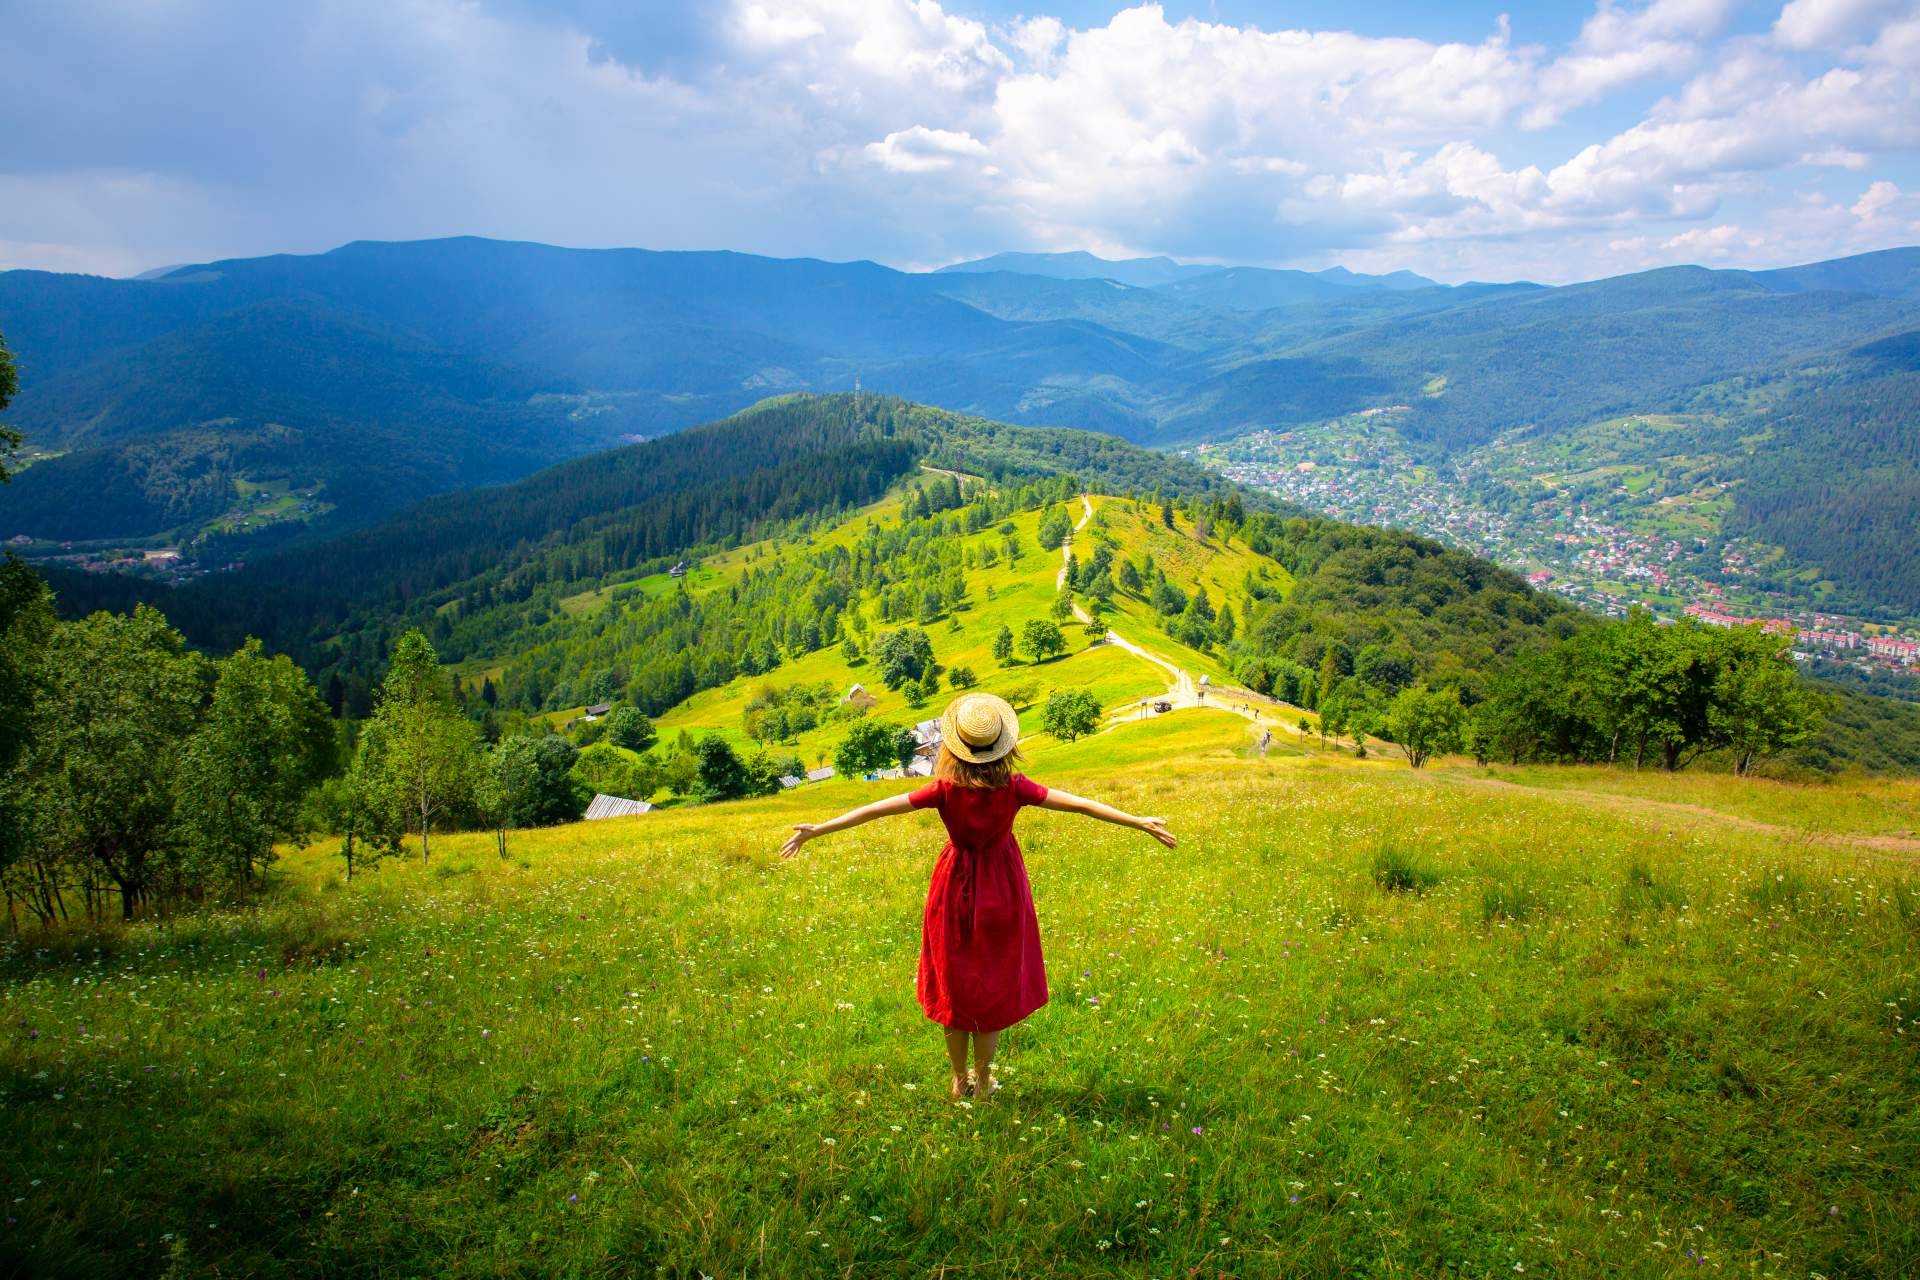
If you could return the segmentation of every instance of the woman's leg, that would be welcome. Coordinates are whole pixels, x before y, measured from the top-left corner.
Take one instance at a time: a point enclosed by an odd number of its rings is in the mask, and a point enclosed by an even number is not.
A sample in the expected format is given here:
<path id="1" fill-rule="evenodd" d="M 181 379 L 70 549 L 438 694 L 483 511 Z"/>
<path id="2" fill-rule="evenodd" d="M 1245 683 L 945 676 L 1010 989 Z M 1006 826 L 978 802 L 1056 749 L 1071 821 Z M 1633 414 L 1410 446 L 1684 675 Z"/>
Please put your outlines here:
<path id="1" fill-rule="evenodd" d="M 973 1039 L 976 1090 L 982 1097 L 990 1094 L 994 1086 L 991 1070 L 992 1059 L 996 1050 L 1000 1031 L 974 1033 Z"/>
<path id="2" fill-rule="evenodd" d="M 945 1039 L 952 1070 L 951 1096 L 956 1099 L 965 1096 L 968 1091 L 967 1074 L 967 1064 L 969 1032 L 955 1028 L 945 1028 Z"/>

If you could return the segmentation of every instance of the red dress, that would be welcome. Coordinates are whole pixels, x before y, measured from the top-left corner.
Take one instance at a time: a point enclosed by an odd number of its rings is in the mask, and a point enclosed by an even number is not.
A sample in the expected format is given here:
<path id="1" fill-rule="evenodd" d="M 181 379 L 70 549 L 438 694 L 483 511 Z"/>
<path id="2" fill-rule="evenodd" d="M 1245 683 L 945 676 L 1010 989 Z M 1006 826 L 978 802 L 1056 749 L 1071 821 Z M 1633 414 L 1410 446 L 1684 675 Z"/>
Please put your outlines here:
<path id="1" fill-rule="evenodd" d="M 950 1029 L 987 1032 L 1016 1024 L 1047 1002 L 1048 996 L 1033 898 L 1021 851 L 1011 829 L 1020 807 L 1042 803 L 1048 793 L 1045 787 L 1017 774 L 1006 788 L 961 787 L 939 779 L 909 795 L 914 808 L 937 807 L 950 837 L 935 866 L 924 913 L 917 991 L 925 1016 Z"/>

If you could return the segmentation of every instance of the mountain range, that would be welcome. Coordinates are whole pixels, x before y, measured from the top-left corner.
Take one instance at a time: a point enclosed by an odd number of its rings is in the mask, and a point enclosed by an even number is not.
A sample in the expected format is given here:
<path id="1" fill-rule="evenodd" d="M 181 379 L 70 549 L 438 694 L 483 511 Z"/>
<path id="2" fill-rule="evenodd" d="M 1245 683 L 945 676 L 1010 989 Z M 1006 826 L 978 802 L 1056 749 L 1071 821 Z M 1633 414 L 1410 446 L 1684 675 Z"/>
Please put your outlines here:
<path id="1" fill-rule="evenodd" d="M 1671 268 L 1556 288 L 1527 284 L 1440 285 L 1406 272 L 1382 276 L 1010 253 L 928 273 L 721 252 L 599 251 L 461 238 L 409 243 L 354 243 L 324 254 L 215 261 L 132 281 L 28 271 L 0 272 L 0 329 L 20 362 L 22 388 L 9 421 L 27 435 L 29 467 L 0 496 L 0 532 L 49 539 L 186 539 L 211 527 L 248 532 L 247 495 L 293 493 L 324 529 L 362 524 L 434 492 L 501 483 L 569 457 L 715 419 L 777 392 L 869 389 L 1007 422 L 1082 427 L 1157 446 L 1311 423 L 1374 406 L 1406 404 L 1398 430 L 1437 456 L 1519 429 L 1552 433 L 1616 413 L 1677 410 L 1728 384 L 1775 385 L 1811 370 L 1843 369 L 1904 386 L 1920 321 L 1920 249 L 1900 249 L 1772 272 Z M 1810 432 L 1848 433 L 1843 392 Z"/>

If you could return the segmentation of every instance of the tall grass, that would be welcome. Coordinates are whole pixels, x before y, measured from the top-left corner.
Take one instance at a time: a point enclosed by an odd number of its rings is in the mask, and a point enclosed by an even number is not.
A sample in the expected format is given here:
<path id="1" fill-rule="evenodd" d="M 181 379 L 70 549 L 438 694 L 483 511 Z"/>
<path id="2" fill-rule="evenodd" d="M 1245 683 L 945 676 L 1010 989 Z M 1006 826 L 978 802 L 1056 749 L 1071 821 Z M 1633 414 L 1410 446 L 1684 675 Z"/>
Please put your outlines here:
<path id="1" fill-rule="evenodd" d="M 944 1053 L 912 999 L 920 910 L 938 835 L 924 814 L 818 841 L 790 865 L 771 856 L 784 826 L 877 794 L 844 782 L 761 801 L 517 835 L 504 863 L 481 836 L 447 839 L 444 876 L 395 863 L 344 886 L 321 851 L 291 856 L 274 897 L 251 910 L 0 945 L 0 1079 L 10 1130 L 0 1165 L 6 1269 L 29 1275 L 932 1275 L 1317 1276 L 1386 1275 L 1908 1275 L 1920 1270 L 1920 1091 L 1910 1025 L 1920 993 L 1920 884 L 1909 867 L 1739 829 L 1686 829 L 1614 810 L 1567 822 L 1566 800 L 1312 758 L 1245 759 L 1241 723 L 1194 712 L 1035 756 L 1035 776 L 1168 817 L 1184 842 L 1173 852 L 1117 828 L 1036 812 L 1020 820 L 1047 952 L 1051 1004 L 1005 1038 L 1003 1094 L 971 1107 L 946 1103 Z"/>

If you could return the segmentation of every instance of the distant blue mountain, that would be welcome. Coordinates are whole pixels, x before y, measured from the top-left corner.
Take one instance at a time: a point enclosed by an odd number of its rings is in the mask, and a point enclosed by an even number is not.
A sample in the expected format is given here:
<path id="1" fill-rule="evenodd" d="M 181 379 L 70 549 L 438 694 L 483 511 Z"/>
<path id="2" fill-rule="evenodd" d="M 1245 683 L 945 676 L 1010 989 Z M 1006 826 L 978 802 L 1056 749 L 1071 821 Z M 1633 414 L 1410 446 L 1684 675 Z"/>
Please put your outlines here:
<path id="1" fill-rule="evenodd" d="M 776 392 L 869 389 L 1007 422 L 1088 427 L 1149 444 L 1218 437 L 1252 427 L 1302 424 L 1386 402 L 1415 405 L 1404 427 L 1437 451 L 1466 446 L 1513 426 L 1555 427 L 1669 404 L 1691 387 L 1853 347 L 1920 326 L 1920 250 L 1906 249 L 1770 272 L 1673 268 L 1560 288 L 1520 285 L 1441 286 L 1405 271 L 1383 276 L 1184 264 L 1162 258 L 1111 262 L 1086 254 L 1006 254 L 933 273 L 747 254 L 593 250 L 459 238 L 407 243 L 353 243 L 327 253 L 192 263 L 152 279 L 118 280 L 30 271 L 0 272 L 0 330 L 18 357 L 24 386 L 8 416 L 36 449 L 63 455 L 34 463 L 0 493 L 0 533 L 155 535 L 205 517 L 250 481 L 323 482 L 337 522 L 364 521 L 429 492 L 507 481 L 559 459 L 721 418 Z"/>
<path id="2" fill-rule="evenodd" d="M 1104 279 L 1140 288 L 1180 286 L 1224 275 L 1234 282 L 1244 282 L 1256 277 L 1272 277 L 1276 291 L 1283 288 L 1278 281 L 1312 281 L 1330 287 L 1409 289 L 1437 287 L 1435 282 L 1403 269 L 1384 276 L 1358 274 L 1337 266 L 1316 272 L 1182 263 L 1165 256 L 1110 260 L 1083 251 L 1051 253 L 1005 252 L 940 268 L 939 273 L 1007 273 L 1061 279 Z M 1303 293 L 1298 297 L 1275 294 L 1281 299 L 1258 305 L 1282 305 L 1318 295 Z M 1230 294 L 1232 285 L 1224 281 L 1215 286 Z"/>
<path id="3" fill-rule="evenodd" d="M 1183 264 L 1165 256 L 1116 260 L 1103 259 L 1085 251 L 1054 253 L 1003 252 L 986 258 L 952 264 L 938 269 L 940 273 L 982 273 L 1003 272 L 1060 279 L 1103 279 L 1141 288 L 1155 287 L 1217 270 L 1215 266 Z"/>

